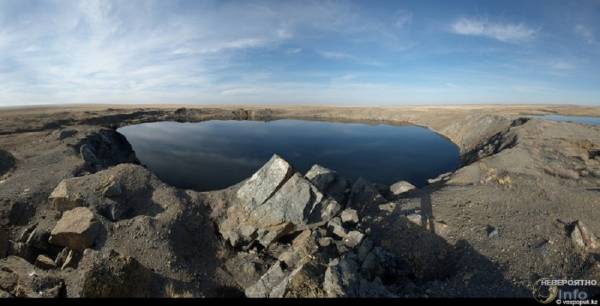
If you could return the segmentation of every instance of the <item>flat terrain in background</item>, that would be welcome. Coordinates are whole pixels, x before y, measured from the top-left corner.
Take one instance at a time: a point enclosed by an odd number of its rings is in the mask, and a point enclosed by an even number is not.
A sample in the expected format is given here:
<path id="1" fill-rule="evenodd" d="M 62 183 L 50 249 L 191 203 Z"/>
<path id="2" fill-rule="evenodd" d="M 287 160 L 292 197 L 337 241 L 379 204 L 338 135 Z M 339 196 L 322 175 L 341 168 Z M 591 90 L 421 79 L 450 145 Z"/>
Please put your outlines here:
<path id="1" fill-rule="evenodd" d="M 166 283 L 193 290 L 193 296 L 221 296 L 225 287 L 245 293 L 266 271 L 285 246 L 285 241 L 273 248 L 252 251 L 231 248 L 224 238 L 231 234 L 227 224 L 236 224 L 234 212 L 241 203 L 235 197 L 239 184 L 225 190 L 202 193 L 178 190 L 161 182 L 140 166 L 120 164 L 135 162 L 135 154 L 115 129 L 126 125 L 157 121 L 201 121 L 214 119 L 269 120 L 284 118 L 420 125 L 431 129 L 453 141 L 460 149 L 462 165 L 457 171 L 433 181 L 422 189 L 392 196 L 386 186 L 353 185 L 349 196 L 360 197 L 367 210 L 361 211 L 359 228 L 377 245 L 408 261 L 416 278 L 394 282 L 388 279 L 381 285 L 392 295 L 421 297 L 528 296 L 538 278 L 600 278 L 600 244 L 596 238 L 600 229 L 600 127 L 567 122 L 552 122 L 526 116 L 547 114 L 600 116 L 600 107 L 547 105 L 400 106 L 394 107 L 159 105 L 70 105 L 0 109 L 0 222 L 4 236 L 13 244 L 0 246 L 0 256 L 14 255 L 0 260 L 0 268 L 17 272 L 24 287 L 31 286 L 24 271 L 34 269 L 28 242 L 18 236 L 34 227 L 40 233 L 50 233 L 61 215 L 49 197 L 62 180 L 73 178 L 85 180 L 86 184 L 73 186 L 72 192 L 94 198 L 86 186 L 104 186 L 104 179 L 123 179 L 122 197 L 134 199 L 129 215 L 119 220 L 102 219 L 103 236 L 75 269 L 35 269 L 39 274 L 63 279 L 67 296 L 106 295 L 80 287 L 82 276 L 102 265 L 103 257 L 95 254 L 109 254 L 111 250 L 138 260 L 142 266 L 153 270 L 156 278 L 149 285 L 129 283 L 141 289 L 133 293 L 142 296 L 166 296 Z M 302 274 L 304 287 L 287 287 L 286 296 L 310 296 L 331 295 L 322 285 L 324 271 L 317 269 L 315 274 Z M 30 249 L 54 256 L 47 244 Z M 257 269 L 251 271 L 240 265 L 251 257 Z M 407 232 L 407 224 L 418 228 Z"/>

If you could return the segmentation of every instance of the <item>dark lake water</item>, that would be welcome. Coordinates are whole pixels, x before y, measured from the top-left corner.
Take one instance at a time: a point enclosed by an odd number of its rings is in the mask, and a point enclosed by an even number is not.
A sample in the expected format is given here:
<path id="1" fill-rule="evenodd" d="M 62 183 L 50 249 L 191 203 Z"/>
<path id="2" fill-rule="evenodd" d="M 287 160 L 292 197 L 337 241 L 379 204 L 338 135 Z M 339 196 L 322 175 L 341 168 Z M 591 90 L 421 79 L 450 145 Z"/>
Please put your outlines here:
<path id="1" fill-rule="evenodd" d="M 149 167 L 159 178 L 173 186 L 201 191 L 221 189 L 237 183 L 249 177 L 276 153 L 288 161 L 298 170 L 304 173 L 315 163 L 332 169 L 349 179 L 354 180 L 361 176 L 370 181 L 389 185 L 399 180 L 406 180 L 419 187 L 425 185 L 427 179 L 435 177 L 442 173 L 455 170 L 459 165 L 459 152 L 457 147 L 447 139 L 425 128 L 414 126 L 370 125 L 366 124 L 322 122 L 297 120 L 255 121 L 224 121 L 217 120 L 195 123 L 157 122 L 124 127 L 118 130 L 127 137 L 141 162 Z"/>
<path id="2" fill-rule="evenodd" d="M 531 117 L 547 120 L 563 122 L 572 122 L 593 125 L 600 125 L 600 117 L 577 116 L 552 115 L 543 115 L 541 116 L 533 116 Z"/>

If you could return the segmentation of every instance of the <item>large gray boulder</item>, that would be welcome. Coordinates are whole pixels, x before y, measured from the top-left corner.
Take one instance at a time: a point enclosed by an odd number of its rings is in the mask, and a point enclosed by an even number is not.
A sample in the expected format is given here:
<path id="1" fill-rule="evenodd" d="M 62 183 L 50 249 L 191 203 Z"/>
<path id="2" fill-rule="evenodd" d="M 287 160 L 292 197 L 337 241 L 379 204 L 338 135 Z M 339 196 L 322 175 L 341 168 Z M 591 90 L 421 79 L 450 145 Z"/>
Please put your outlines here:
<path id="1" fill-rule="evenodd" d="M 320 212 L 318 205 L 321 203 L 324 197 L 322 193 L 299 174 L 295 173 L 285 183 L 271 198 L 254 209 L 251 213 L 253 218 L 259 220 L 261 227 L 268 227 L 288 222 L 299 226 L 308 224 L 311 218 L 318 221 L 322 218 L 318 213 Z"/>
<path id="2" fill-rule="evenodd" d="M 122 164 L 93 174 L 65 179 L 59 183 L 49 197 L 55 209 L 62 212 L 77 207 L 88 207 L 110 220 L 115 221 L 132 218 L 138 215 L 154 215 L 164 209 L 159 201 L 151 198 L 155 196 L 154 191 L 162 183 L 146 169 L 140 166 L 131 164 Z"/>
<path id="3" fill-rule="evenodd" d="M 239 246 L 250 245 L 252 241 L 257 241 L 265 247 L 284 235 L 320 225 L 325 223 L 341 210 L 341 205 L 334 199 L 322 193 L 312 183 L 297 172 L 284 160 L 275 155 L 249 179 L 241 184 L 234 197 L 229 200 L 225 214 L 217 222 L 221 235 L 233 246 Z"/>
<path id="4" fill-rule="evenodd" d="M 250 210 L 263 203 L 274 194 L 293 173 L 293 169 L 289 163 L 277 155 L 275 153 L 270 160 L 247 180 L 243 184 L 238 190 L 236 194 L 244 206 Z"/>
<path id="5" fill-rule="evenodd" d="M 90 209 L 83 207 L 78 207 L 71 210 L 64 212 L 62 217 L 58 222 L 50 234 L 49 242 L 52 244 L 69 248 L 75 250 L 83 250 L 93 245 L 95 240 L 99 233 L 101 225 L 96 219 L 94 214 Z"/>
<path id="6" fill-rule="evenodd" d="M 305 177 L 322 192 L 332 197 L 342 205 L 346 202 L 349 189 L 349 184 L 348 180 L 339 175 L 336 171 L 329 169 L 319 165 L 315 165 L 306 173 Z"/>

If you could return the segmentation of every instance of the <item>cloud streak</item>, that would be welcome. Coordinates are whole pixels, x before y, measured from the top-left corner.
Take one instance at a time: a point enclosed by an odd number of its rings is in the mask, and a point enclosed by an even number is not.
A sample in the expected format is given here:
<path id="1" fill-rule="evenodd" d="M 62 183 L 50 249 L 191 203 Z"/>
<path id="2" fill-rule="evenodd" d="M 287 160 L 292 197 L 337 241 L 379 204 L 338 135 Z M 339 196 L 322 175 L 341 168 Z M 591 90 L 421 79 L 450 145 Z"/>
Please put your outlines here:
<path id="1" fill-rule="evenodd" d="M 432 9 L 430 2 L 420 5 L 390 1 L 374 6 L 364 1 L 342 0 L 273 1 L 159 0 L 32 0 L 0 1 L 0 105 L 56 103 L 333 103 L 376 103 L 475 101 L 489 93 L 486 89 L 516 77 L 525 86 L 533 83 L 561 89 L 565 96 L 572 93 L 591 101 L 600 99 L 597 89 L 600 83 L 597 72 L 600 62 L 594 34 L 600 30 L 596 24 L 583 17 L 575 20 L 564 18 L 558 11 L 549 23 L 538 14 L 523 12 L 523 19 L 528 23 L 500 22 L 495 18 L 459 18 L 456 11 L 467 12 L 469 7 L 457 3 L 457 10 Z M 465 37 L 482 37 L 487 39 L 458 39 L 448 32 Z M 518 4 L 507 4 L 506 9 L 522 9 Z M 464 73 L 462 69 L 482 72 L 478 74 Z M 527 97 L 519 96 L 512 100 L 529 101 Z M 564 28 L 554 28 L 560 19 Z M 498 97 L 488 97 L 490 101 L 498 102 Z M 498 74 L 502 82 L 493 79 Z"/>
<path id="2" fill-rule="evenodd" d="M 24 101 L 35 103 L 76 102 L 120 102 L 137 101 L 151 97 L 155 99 L 174 96 L 193 97 L 219 96 L 219 81 L 227 77 L 223 73 L 249 63 L 243 61 L 244 55 L 255 50 L 272 49 L 295 40 L 297 33 L 335 33 L 338 37 L 359 40 L 366 32 L 384 28 L 377 19 L 359 14 L 355 5 L 349 2 L 324 2 L 320 1 L 280 2 L 259 1 L 230 3 L 218 1 L 121 1 L 99 0 L 65 1 L 34 1 L 0 2 L 0 78 L 3 82 L 0 98 L 0 104 L 17 103 Z M 329 58 L 355 58 L 341 53 L 326 52 L 322 55 Z M 288 55 L 297 54 L 304 48 L 286 48 Z M 382 30 L 369 38 L 393 33 Z"/>
<path id="3" fill-rule="evenodd" d="M 518 43 L 530 41 L 534 39 L 538 31 L 520 23 L 519 24 L 507 23 L 497 23 L 479 19 L 466 18 L 462 17 L 451 24 L 450 29 L 453 33 L 461 35 L 485 37 L 508 43 Z"/>

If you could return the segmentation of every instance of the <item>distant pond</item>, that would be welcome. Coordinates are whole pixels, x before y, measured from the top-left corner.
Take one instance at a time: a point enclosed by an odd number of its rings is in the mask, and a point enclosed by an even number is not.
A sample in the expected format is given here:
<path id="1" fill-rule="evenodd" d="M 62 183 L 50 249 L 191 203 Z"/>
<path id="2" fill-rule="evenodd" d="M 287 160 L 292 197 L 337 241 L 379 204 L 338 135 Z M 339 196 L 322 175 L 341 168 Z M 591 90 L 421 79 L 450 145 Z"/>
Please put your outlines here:
<path id="1" fill-rule="evenodd" d="M 540 116 L 531 116 L 532 118 L 536 118 L 553 121 L 566 122 L 570 122 L 586 124 L 593 125 L 600 125 L 600 117 L 578 116 L 553 115 L 542 115 Z"/>
<path id="2" fill-rule="evenodd" d="M 129 140 L 139 160 L 165 182 L 176 187 L 201 191 L 221 189 L 235 184 L 249 177 L 276 153 L 288 161 L 299 171 L 304 173 L 315 163 L 331 169 L 352 180 L 362 177 L 373 182 L 389 185 L 399 180 L 406 180 L 419 187 L 426 185 L 426 180 L 456 169 L 460 162 L 458 148 L 447 139 L 425 128 L 411 125 L 397 126 L 382 124 L 377 125 L 296 120 L 256 121 L 214 120 L 194 123 L 159 122 L 128 126 L 118 129 Z"/>

